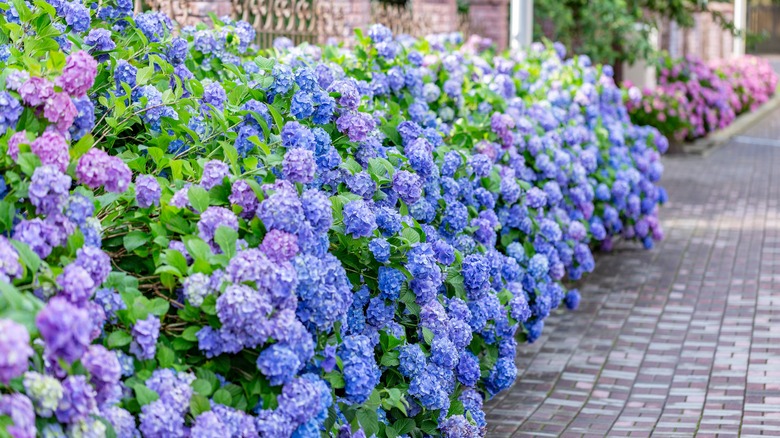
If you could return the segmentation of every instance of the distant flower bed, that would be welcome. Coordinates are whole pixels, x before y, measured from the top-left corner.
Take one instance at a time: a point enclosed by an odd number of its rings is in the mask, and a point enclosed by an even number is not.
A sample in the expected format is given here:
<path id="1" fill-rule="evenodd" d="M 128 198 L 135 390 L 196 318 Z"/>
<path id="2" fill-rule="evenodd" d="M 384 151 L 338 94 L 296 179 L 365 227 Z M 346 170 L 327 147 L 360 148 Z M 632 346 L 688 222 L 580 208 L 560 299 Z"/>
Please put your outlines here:
<path id="1" fill-rule="evenodd" d="M 546 319 L 557 307 L 577 308 L 580 294 L 562 285 L 594 270 L 593 247 L 610 248 L 615 237 L 639 240 L 647 249 L 664 236 L 656 214 L 666 195 L 658 185 L 663 169 L 659 158 L 669 144 L 655 128 L 632 124 L 608 66 L 593 66 L 585 56 L 567 60 L 561 47 L 536 44 L 527 53 L 493 54 L 480 38 L 463 43 L 457 34 L 417 40 L 374 25 L 352 48 L 293 46 L 283 39 L 264 53 L 251 46 L 256 32 L 246 22 L 223 21 L 176 30 L 168 17 L 151 12 L 131 16 L 132 2 L 121 0 L 90 8 L 75 2 L 3 3 L 6 46 L 1 46 L 0 195 L 0 435 L 155 437 L 361 437 L 485 436 L 484 400 L 513 385 L 517 343 L 538 340 Z"/>
<path id="2" fill-rule="evenodd" d="M 726 59 L 707 64 L 695 58 L 676 59 L 666 58 L 659 67 L 658 87 L 652 90 L 644 90 L 641 94 L 634 88 L 627 93 L 626 104 L 633 122 L 654 126 L 668 137 L 679 141 L 700 138 L 715 130 L 722 129 L 732 123 L 736 115 L 754 110 L 770 99 L 776 91 L 778 78 L 768 61 L 758 57 L 748 55 L 735 59 Z"/>

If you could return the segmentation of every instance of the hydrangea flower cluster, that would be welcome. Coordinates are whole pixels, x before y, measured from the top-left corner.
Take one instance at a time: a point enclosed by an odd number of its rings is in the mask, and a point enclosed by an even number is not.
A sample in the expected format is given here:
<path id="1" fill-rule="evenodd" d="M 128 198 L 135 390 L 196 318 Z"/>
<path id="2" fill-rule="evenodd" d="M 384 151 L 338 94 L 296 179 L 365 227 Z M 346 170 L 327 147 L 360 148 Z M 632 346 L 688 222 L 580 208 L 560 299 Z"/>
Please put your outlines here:
<path id="1" fill-rule="evenodd" d="M 662 236 L 656 212 L 665 195 L 658 185 L 666 142 L 654 129 L 632 124 L 609 69 L 537 44 L 530 51 L 490 57 L 482 42 L 445 34 L 422 40 L 397 36 L 381 25 L 358 37 L 356 50 L 277 43 L 273 52 L 259 52 L 251 25 L 226 19 L 178 30 L 164 13 L 147 12 L 128 18 L 133 6 L 124 0 L 89 8 L 77 2 L 52 2 L 56 16 L 37 6 L 29 12 L 29 34 L 7 35 L 14 47 L 28 47 L 35 37 L 63 52 L 51 63 L 36 52 L 7 57 L 4 107 L 0 197 L 0 277 L 4 299 L 0 304 L 0 343 L 0 367 L 0 412 L 12 420 L 6 430 L 19 436 L 107 436 L 109 424 L 117 437 L 206 437 L 215 435 L 276 437 L 355 436 L 485 436 L 484 400 L 509 387 L 517 376 L 514 361 L 518 342 L 537 340 L 547 317 L 561 305 L 576 309 L 580 294 L 564 289 L 563 279 L 577 279 L 594 269 L 593 248 L 610 248 L 614 236 L 639 239 L 648 247 Z"/>
<path id="2" fill-rule="evenodd" d="M 658 68 L 659 86 L 654 90 L 646 89 L 641 93 L 629 87 L 626 103 L 632 118 L 635 122 L 654 126 L 666 135 L 679 141 L 695 139 L 727 126 L 741 113 L 754 110 L 771 98 L 776 90 L 778 77 L 767 60 L 752 56 L 744 56 L 736 59 L 716 60 L 708 64 L 694 57 L 680 59 L 664 58 Z"/>

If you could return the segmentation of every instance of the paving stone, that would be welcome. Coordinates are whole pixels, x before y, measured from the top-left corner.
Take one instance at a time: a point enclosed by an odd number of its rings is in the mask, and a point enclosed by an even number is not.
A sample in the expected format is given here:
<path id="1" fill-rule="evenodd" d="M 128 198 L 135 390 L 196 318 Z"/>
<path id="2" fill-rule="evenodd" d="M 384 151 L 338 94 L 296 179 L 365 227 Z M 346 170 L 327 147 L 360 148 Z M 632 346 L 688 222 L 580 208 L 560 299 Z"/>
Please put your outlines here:
<path id="1" fill-rule="evenodd" d="M 734 141 L 705 156 L 664 156 L 665 173 L 662 182 L 671 199 L 659 213 L 667 238 L 650 251 L 644 251 L 637 243 L 619 242 L 612 253 L 597 255 L 597 270 L 579 285 L 584 300 L 577 312 L 558 311 L 546 323 L 544 335 L 534 344 L 518 348 L 518 380 L 514 387 L 487 403 L 488 437 L 560 436 L 565 437 L 693 437 L 780 436 L 780 148 L 767 142 Z M 741 136 L 780 140 L 780 110 L 776 110 Z"/>

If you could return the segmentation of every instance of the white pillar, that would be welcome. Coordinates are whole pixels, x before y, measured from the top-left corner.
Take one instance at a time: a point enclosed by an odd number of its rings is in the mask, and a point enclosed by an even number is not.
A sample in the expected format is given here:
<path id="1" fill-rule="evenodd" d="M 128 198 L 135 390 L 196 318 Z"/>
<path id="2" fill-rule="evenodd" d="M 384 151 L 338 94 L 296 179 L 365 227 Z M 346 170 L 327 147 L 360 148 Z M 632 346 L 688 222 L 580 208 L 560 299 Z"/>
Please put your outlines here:
<path id="1" fill-rule="evenodd" d="M 510 49 L 517 50 L 521 48 L 531 46 L 533 35 L 533 0 L 511 0 L 510 5 Z"/>
<path id="2" fill-rule="evenodd" d="M 746 0 L 734 0 L 734 24 L 736 29 L 740 34 L 734 38 L 733 49 L 733 56 L 737 57 L 745 55 L 745 40 L 744 36 L 746 32 L 747 10 Z"/>

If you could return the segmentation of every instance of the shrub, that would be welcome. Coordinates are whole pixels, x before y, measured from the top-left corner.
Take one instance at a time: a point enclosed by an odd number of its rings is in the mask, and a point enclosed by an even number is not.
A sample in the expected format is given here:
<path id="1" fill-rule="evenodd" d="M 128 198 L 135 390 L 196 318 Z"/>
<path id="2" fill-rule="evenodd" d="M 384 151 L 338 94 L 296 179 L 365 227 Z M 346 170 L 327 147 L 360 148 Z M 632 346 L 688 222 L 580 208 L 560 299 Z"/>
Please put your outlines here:
<path id="1" fill-rule="evenodd" d="M 453 34 L 416 41 L 375 25 L 353 50 L 279 44 L 271 53 L 257 52 L 251 26 L 227 19 L 175 32 L 170 19 L 153 11 L 131 17 L 129 2 L 105 3 L 93 10 L 76 3 L 15 2 L 6 6 L 7 47 L 0 83 L 4 88 L 0 269 L 0 425 L 14 437 L 44 434 L 139 436 L 319 436 L 323 433 L 344 436 L 484 436 L 483 400 L 509 387 L 517 376 L 514 361 L 517 342 L 537 340 L 547 316 L 563 302 L 574 309 L 580 295 L 563 287 L 564 276 L 575 280 L 594 268 L 591 245 L 611 246 L 614 235 L 640 239 L 648 247 L 662 236 L 656 208 L 666 195 L 656 184 L 663 170 L 658 158 L 668 145 L 655 129 L 632 125 L 608 67 L 591 66 L 587 58 L 566 60 L 552 48 L 537 45 L 527 54 L 490 58 L 477 41 L 462 44 Z"/>

